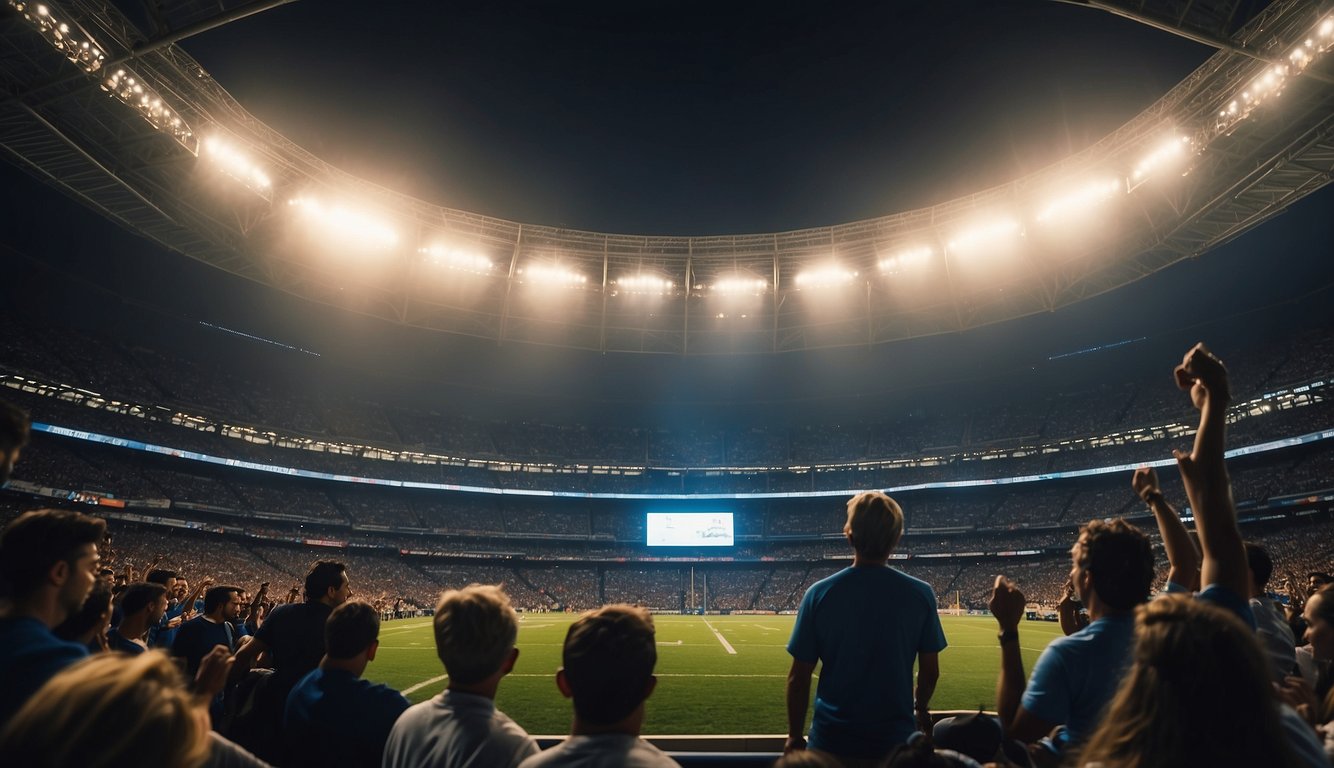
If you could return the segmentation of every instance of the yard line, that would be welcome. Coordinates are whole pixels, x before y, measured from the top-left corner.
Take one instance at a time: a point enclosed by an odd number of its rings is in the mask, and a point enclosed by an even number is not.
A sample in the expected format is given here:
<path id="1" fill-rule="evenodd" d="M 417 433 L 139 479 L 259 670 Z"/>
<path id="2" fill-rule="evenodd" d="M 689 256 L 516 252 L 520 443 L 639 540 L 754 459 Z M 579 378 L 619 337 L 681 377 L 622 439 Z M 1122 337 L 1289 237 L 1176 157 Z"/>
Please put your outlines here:
<path id="1" fill-rule="evenodd" d="M 662 646 L 680 646 L 684 645 L 682 640 L 667 642 L 669 641 L 658 641 L 655 645 Z"/>
<path id="2" fill-rule="evenodd" d="M 411 694 L 427 686 L 437 683 L 446 679 L 448 675 L 440 675 L 409 687 L 401 691 L 400 693 L 406 696 Z"/>
<path id="3" fill-rule="evenodd" d="M 736 655 L 737 651 L 733 647 L 723 636 L 708 620 L 708 619 L 701 616 L 701 618 L 709 629 L 710 629 L 729 655 Z"/>
<path id="4" fill-rule="evenodd" d="M 763 630 L 770 631 L 779 631 L 781 628 L 772 627 L 768 627 L 763 625 L 755 624 L 751 625 Z"/>
<path id="5" fill-rule="evenodd" d="M 555 625 L 551 623 L 546 624 L 520 624 L 519 629 L 532 629 L 545 628 Z"/>

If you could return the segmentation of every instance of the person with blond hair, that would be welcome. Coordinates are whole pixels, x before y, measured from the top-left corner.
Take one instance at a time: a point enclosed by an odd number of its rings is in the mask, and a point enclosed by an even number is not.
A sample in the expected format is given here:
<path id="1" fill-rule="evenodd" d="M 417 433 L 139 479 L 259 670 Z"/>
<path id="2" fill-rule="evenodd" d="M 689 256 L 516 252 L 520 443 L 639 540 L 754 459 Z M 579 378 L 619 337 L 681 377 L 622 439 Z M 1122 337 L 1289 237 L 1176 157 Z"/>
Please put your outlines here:
<path id="1" fill-rule="evenodd" d="M 861 492 L 847 503 L 847 520 L 843 532 L 853 550 L 853 565 L 811 586 L 802 600 L 788 649 L 793 659 L 787 682 L 788 737 L 784 752 L 808 748 L 803 735 L 812 675 L 817 663 L 822 664 L 809 737 L 809 748 L 833 754 L 848 768 L 880 764 L 896 746 L 904 743 L 915 730 L 930 730 L 929 704 L 939 677 L 939 653 L 947 645 L 937 612 L 937 598 L 929 585 L 888 566 L 888 558 L 903 536 L 904 516 L 899 504 L 882 492 Z M 915 689 L 912 675 L 915 661 L 919 667 Z"/>
<path id="2" fill-rule="evenodd" d="M 527 732 L 495 707 L 494 700 L 501 680 L 512 671 L 520 652 L 515 646 L 519 621 L 507 595 L 497 586 L 473 584 L 460 590 L 443 592 L 434 615 L 434 630 L 437 653 L 449 678 L 444 693 L 407 709 L 394 724 L 384 748 L 383 768 L 429 765 L 439 768 L 490 767 L 509 768 L 538 753 L 538 744 Z"/>
<path id="3" fill-rule="evenodd" d="M 1106 768 L 1201 765 L 1233 765 L 1285 767 L 1312 764 L 1299 758 L 1284 728 L 1279 705 L 1273 693 L 1268 664 L 1254 633 L 1233 611 L 1188 596 L 1170 595 L 1152 601 L 1138 608 L 1131 666 L 1095 731 L 1091 735 L 1079 756 L 1080 765 L 1100 765 Z M 1323 756 L 1314 754 L 1318 765 Z"/>
<path id="4" fill-rule="evenodd" d="M 184 681 L 176 666 L 163 653 L 146 653 L 137 656 L 98 654 L 58 673 L 14 715 L 0 735 L 0 764 L 36 768 L 64 766 L 96 768 L 131 765 L 153 766 L 157 768 L 197 768 L 205 764 L 213 751 L 207 714 L 185 690 Z"/>

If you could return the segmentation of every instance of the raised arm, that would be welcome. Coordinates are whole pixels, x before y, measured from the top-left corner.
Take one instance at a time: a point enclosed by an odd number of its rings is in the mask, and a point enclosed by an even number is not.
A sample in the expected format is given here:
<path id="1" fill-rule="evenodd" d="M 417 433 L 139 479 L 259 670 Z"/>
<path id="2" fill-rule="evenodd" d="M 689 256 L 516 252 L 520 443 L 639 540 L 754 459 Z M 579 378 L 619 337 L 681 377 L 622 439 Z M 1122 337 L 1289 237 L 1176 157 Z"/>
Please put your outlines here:
<path id="1" fill-rule="evenodd" d="M 1190 393 L 1192 403 L 1200 412 L 1200 423 L 1191 452 L 1173 451 L 1192 509 L 1202 548 L 1201 584 L 1205 588 L 1214 585 L 1226 588 L 1244 599 L 1249 593 L 1250 580 L 1243 542 L 1238 526 L 1224 456 L 1226 421 L 1225 417 L 1230 398 L 1227 374 L 1222 362 L 1202 344 L 1197 344 L 1186 355 L 1175 371 L 1178 387 Z"/>
<path id="2" fill-rule="evenodd" d="M 1166 551 L 1169 563 L 1168 580 L 1193 592 L 1199 589 L 1199 557 L 1178 512 L 1166 500 L 1161 490 L 1155 470 L 1150 467 L 1139 467 L 1132 476 L 1132 489 L 1154 514 Z"/>
<path id="3" fill-rule="evenodd" d="M 1046 722 L 1024 709 L 1021 703 L 1027 686 L 1027 678 L 1024 671 L 1018 629 L 1026 604 L 1026 598 L 1014 583 L 1002 576 L 998 575 L 988 607 L 998 622 L 1000 631 L 1001 667 L 997 687 L 997 710 L 1002 725 L 1008 736 L 1026 743 L 1034 741 L 1049 732 L 1056 724 Z"/>

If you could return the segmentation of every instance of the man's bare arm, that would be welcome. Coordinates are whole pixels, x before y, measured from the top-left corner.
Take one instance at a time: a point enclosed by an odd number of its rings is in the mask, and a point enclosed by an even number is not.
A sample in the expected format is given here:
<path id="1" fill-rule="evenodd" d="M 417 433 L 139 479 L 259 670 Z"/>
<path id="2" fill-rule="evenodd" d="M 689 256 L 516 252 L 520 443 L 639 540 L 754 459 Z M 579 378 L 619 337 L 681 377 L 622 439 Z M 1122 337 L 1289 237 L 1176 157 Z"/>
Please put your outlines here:
<path id="1" fill-rule="evenodd" d="M 1226 409 L 1230 401 L 1227 373 L 1222 363 L 1200 343 L 1187 353 L 1175 372 L 1179 387 L 1190 392 L 1192 403 L 1200 412 L 1200 422 L 1191 453 L 1173 451 L 1192 507 L 1202 549 L 1201 586 L 1219 585 L 1245 598 L 1249 594 L 1250 578 L 1242 537 L 1238 528 L 1224 456 Z"/>
<path id="2" fill-rule="evenodd" d="M 918 653 L 918 671 L 914 702 L 915 717 L 918 723 L 919 730 L 929 735 L 931 731 L 930 701 L 933 695 L 940 676 L 939 653 Z"/>
<path id="3" fill-rule="evenodd" d="M 807 710 L 809 706 L 811 678 L 815 668 L 815 664 L 794 659 L 787 678 L 786 689 L 786 706 L 788 718 L 788 736 L 784 749 L 785 753 L 805 748 L 805 724 Z"/>
<path id="4" fill-rule="evenodd" d="M 1132 478 L 1132 487 L 1135 492 L 1154 514 L 1169 562 L 1168 580 L 1192 591 L 1198 590 L 1199 566 L 1199 557 L 1178 512 L 1166 500 L 1161 490 L 1156 473 L 1150 466 L 1136 469 Z"/>

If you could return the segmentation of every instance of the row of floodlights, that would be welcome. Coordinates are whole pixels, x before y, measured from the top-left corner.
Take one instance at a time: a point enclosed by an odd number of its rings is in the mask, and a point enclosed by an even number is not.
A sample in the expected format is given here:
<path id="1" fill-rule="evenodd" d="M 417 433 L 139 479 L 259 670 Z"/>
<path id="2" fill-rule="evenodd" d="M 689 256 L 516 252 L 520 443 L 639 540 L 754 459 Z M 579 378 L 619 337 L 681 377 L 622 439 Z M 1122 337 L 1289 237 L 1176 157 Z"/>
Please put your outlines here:
<path id="1" fill-rule="evenodd" d="M 267 200 L 271 200 L 273 183 L 268 173 L 243 150 L 217 134 L 200 145 L 190 127 L 155 90 L 129 70 L 120 68 L 103 78 L 100 86 L 189 150 Z M 1158 174 L 1190 171 L 1190 158 L 1202 150 L 1211 132 L 1201 131 L 1196 138 L 1175 133 L 1163 140 L 1134 165 L 1127 176 L 1094 180 L 1057 196 L 1038 209 L 1032 223 L 1043 226 L 1076 220 L 1096 207 L 1133 190 Z M 1320 20 L 1283 61 L 1268 66 L 1221 108 L 1212 127 L 1213 135 L 1226 132 L 1283 91 L 1286 83 L 1334 46 L 1334 17 L 1333 13 Z M 400 241 L 392 226 L 370 214 L 308 198 L 293 198 L 288 204 L 322 231 L 344 243 L 363 247 L 392 248 Z M 90 74 L 98 73 L 105 61 L 105 53 L 85 32 L 55 17 L 49 6 L 16 0 L 7 2 L 64 56 Z M 958 255 L 990 247 L 1000 247 L 1027 234 L 1024 226 L 1016 217 L 1000 216 L 955 231 L 942 241 L 944 251 Z M 428 245 L 419 251 L 429 261 L 444 268 L 483 275 L 492 273 L 493 265 L 487 257 L 461 250 Z M 577 287 L 588 283 L 587 277 L 556 263 L 528 265 L 515 273 L 521 281 Z M 793 281 L 798 288 L 850 284 L 858 278 L 858 273 L 831 262 L 799 273 Z M 892 274 L 924 264 L 939 254 L 933 245 L 918 244 L 887 255 L 877 263 L 882 273 Z M 675 284 L 663 277 L 642 273 L 618 278 L 608 284 L 620 293 L 672 294 Z M 761 294 L 769 289 L 767 281 L 742 274 L 721 279 L 708 288 L 720 294 Z"/>

